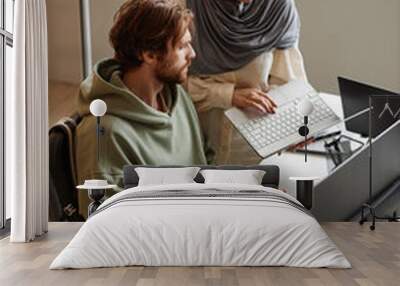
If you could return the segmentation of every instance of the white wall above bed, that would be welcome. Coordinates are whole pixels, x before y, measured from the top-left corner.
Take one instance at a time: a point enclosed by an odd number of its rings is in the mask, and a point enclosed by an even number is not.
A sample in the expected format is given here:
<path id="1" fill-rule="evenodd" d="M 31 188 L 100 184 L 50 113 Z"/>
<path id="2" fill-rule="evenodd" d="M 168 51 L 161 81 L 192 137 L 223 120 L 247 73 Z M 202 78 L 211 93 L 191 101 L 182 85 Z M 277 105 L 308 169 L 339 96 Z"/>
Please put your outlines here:
<path id="1" fill-rule="evenodd" d="M 302 23 L 300 46 L 304 56 L 306 68 L 310 81 L 317 89 L 329 92 L 338 93 L 336 77 L 340 75 L 346 76 L 396 91 L 400 93 L 400 0 L 296 0 Z M 108 41 L 108 33 L 111 26 L 114 13 L 125 0 L 90 0 L 91 15 L 92 43 L 92 59 L 93 63 L 105 57 L 111 57 L 113 53 Z M 81 60 L 80 54 L 75 60 L 76 54 L 64 53 L 60 46 L 58 53 L 50 47 L 49 62 L 58 64 L 59 71 L 51 65 L 50 70 L 50 77 L 59 75 L 65 78 L 65 74 L 81 74 L 81 65 L 74 65 L 79 72 L 67 70 L 73 68 L 70 63 L 76 63 L 76 60 Z M 50 19 L 64 19 L 68 13 L 70 19 L 76 19 L 69 24 L 74 25 L 78 24 L 78 0 L 69 0 L 71 7 L 48 11 Z M 76 39 L 66 46 L 70 50 L 80 51 L 80 34 L 75 34 Z M 58 21 L 51 21 L 50 33 L 56 29 L 56 25 L 60 25 L 61 29 L 65 29 L 65 25 Z M 60 33 L 57 37 L 65 38 L 65 34 Z M 76 49 L 70 46 L 75 42 Z M 47 1 L 52 8 L 51 1 Z M 61 65 L 59 63 L 69 63 Z"/>
<path id="2" fill-rule="evenodd" d="M 387 0 L 381 1 L 373 0 L 296 0 L 302 23 L 300 45 L 305 61 L 306 69 L 311 83 L 318 89 L 329 92 L 338 93 L 336 75 L 341 75 L 367 82 L 391 90 L 400 92 L 400 0 Z"/>

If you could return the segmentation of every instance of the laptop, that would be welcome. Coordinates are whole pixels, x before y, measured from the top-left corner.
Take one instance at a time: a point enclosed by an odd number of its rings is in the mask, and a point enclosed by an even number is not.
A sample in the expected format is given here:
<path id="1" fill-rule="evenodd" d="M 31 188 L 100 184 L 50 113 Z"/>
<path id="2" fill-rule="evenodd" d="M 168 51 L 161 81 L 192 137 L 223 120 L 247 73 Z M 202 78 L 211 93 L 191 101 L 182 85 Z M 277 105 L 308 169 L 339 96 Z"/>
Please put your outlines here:
<path id="1" fill-rule="evenodd" d="M 338 77 L 338 82 L 345 119 L 356 113 L 369 107 L 369 97 L 374 96 L 372 99 L 374 108 L 372 115 L 372 137 L 375 137 L 381 133 L 394 123 L 399 118 L 395 118 L 395 115 L 400 118 L 400 113 L 396 113 L 400 110 L 400 100 L 395 99 L 392 97 L 387 97 L 384 95 L 398 95 L 397 93 L 342 77 Z M 364 114 L 345 123 L 347 130 L 360 134 L 365 137 L 369 137 L 369 113 Z M 393 115 L 389 112 L 381 114 L 385 107 L 386 102 L 391 109 Z M 374 97 L 376 96 L 382 96 L 382 98 Z"/>
<path id="2" fill-rule="evenodd" d="M 303 141 L 304 137 L 300 136 L 298 132 L 299 127 L 303 125 L 304 120 L 297 110 L 297 106 L 300 101 L 306 97 L 314 104 L 314 111 L 310 114 L 308 127 L 310 131 L 309 136 L 313 135 L 340 122 L 340 118 L 336 114 L 325 102 L 314 88 L 306 82 L 301 80 L 293 80 L 286 84 L 268 91 L 268 95 L 277 103 L 278 107 L 275 114 L 261 114 L 251 109 L 239 109 L 235 107 L 227 110 L 225 114 L 239 132 L 260 157 L 265 158 L 285 149 L 289 146 Z"/>

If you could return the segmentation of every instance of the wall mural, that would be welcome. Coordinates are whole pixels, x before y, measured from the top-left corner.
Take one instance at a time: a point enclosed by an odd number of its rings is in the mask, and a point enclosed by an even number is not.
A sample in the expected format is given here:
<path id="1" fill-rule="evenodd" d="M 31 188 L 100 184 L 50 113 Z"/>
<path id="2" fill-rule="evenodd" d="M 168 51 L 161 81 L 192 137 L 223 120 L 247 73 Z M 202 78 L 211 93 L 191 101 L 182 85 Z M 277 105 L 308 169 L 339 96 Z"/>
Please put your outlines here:
<path id="1" fill-rule="evenodd" d="M 237 112 L 239 117 L 250 113 L 263 120 L 279 114 L 278 110 L 287 104 L 287 97 L 300 90 L 303 97 L 307 97 L 317 102 L 314 114 L 310 116 L 310 125 L 326 119 L 326 115 L 330 115 L 331 125 L 339 123 L 339 117 L 319 96 L 312 86 L 307 83 L 307 74 L 301 50 L 298 45 L 300 33 L 300 18 L 294 1 L 208 1 L 186 0 L 159 6 L 150 1 L 105 1 L 106 8 L 94 5 L 95 1 L 83 1 L 83 55 L 85 62 L 86 74 L 80 85 L 75 117 L 66 120 L 52 130 L 62 134 L 73 147 L 67 146 L 67 162 L 70 166 L 72 182 L 66 188 L 74 188 L 88 180 L 100 180 L 117 188 L 108 191 L 107 196 L 111 196 L 123 189 L 124 185 L 123 167 L 127 165 L 251 165 L 265 162 L 246 140 L 245 134 L 231 123 L 225 115 L 226 110 Z M 278 127 L 248 127 L 257 129 L 256 140 L 274 132 L 278 137 L 283 132 L 292 140 L 272 155 L 294 146 L 304 138 L 295 136 L 299 127 L 303 124 L 303 118 L 292 109 L 287 110 L 287 120 Z M 54 215 L 68 220 L 79 212 L 84 218 L 90 200 L 85 192 L 66 196 L 59 209 L 53 208 Z M 400 108 L 387 102 L 378 118 L 384 118 L 388 114 L 395 118 L 400 117 Z M 90 107 L 94 99 L 104 102 L 106 111 L 101 118 L 93 116 Z M 280 88 L 294 81 L 306 83 L 280 93 Z M 52 175 L 58 167 L 55 159 L 51 172 Z M 60 184 L 55 178 L 51 184 Z M 226 29 L 233 33 L 220 33 Z M 275 143 L 268 141 L 266 147 Z M 255 13 L 261 9 L 266 13 Z M 298 100 L 291 102 L 294 106 Z"/>

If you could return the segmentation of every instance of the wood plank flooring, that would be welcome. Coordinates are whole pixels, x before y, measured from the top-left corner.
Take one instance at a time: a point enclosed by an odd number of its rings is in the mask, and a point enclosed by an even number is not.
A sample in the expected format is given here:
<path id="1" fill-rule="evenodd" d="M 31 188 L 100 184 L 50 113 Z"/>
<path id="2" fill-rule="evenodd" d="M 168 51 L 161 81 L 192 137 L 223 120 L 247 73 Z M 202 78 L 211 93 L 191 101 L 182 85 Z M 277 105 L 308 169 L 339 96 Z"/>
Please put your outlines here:
<path id="1" fill-rule="evenodd" d="M 343 252 L 352 264 L 353 268 L 348 270 L 336 269 L 314 269 L 279 267 L 134 267 L 91 269 L 85 270 L 48 270 L 49 265 L 58 253 L 63 249 L 80 227 L 82 223 L 50 223 L 49 233 L 29 244 L 10 244 L 8 237 L 0 241 L 0 285 L 4 286 L 31 285 L 74 285 L 105 285 L 172 286 L 188 285 L 199 286 L 214 286 L 218 285 L 235 286 L 294 285 L 355 285 L 368 286 L 372 285 L 383 286 L 400 285 L 400 223 L 378 223 L 377 228 L 374 232 L 369 230 L 368 225 L 360 226 L 356 223 L 326 223 L 322 225 L 331 238 Z"/>

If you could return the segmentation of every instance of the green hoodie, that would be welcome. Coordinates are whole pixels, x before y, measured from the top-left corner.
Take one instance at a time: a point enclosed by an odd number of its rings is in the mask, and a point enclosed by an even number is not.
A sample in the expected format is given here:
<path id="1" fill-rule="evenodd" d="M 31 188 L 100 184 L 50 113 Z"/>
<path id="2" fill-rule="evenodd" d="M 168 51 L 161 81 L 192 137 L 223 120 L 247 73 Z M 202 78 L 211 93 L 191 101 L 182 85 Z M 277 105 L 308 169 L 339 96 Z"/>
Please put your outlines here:
<path id="1" fill-rule="evenodd" d="M 83 183 L 85 179 L 106 179 L 110 183 L 123 187 L 123 166 L 136 164 L 151 165 L 203 165 L 211 162 L 213 155 L 212 149 L 205 148 L 198 120 L 197 114 L 190 98 L 180 85 L 169 85 L 165 87 L 165 101 L 169 109 L 169 113 L 165 113 L 152 108 L 129 90 L 122 82 L 119 63 L 111 58 L 98 63 L 89 77 L 82 82 L 78 102 L 78 111 L 83 118 L 76 130 L 76 157 L 78 182 Z M 97 163 L 96 150 L 96 118 L 89 113 L 89 106 L 93 99 L 103 99 L 107 105 L 107 113 L 101 119 L 101 125 L 104 129 L 104 133 L 100 138 L 100 159 Z M 81 197 L 87 198 L 86 193 L 85 196 L 80 195 L 80 209 L 82 214 L 86 211 L 88 199 L 82 202 Z"/>

